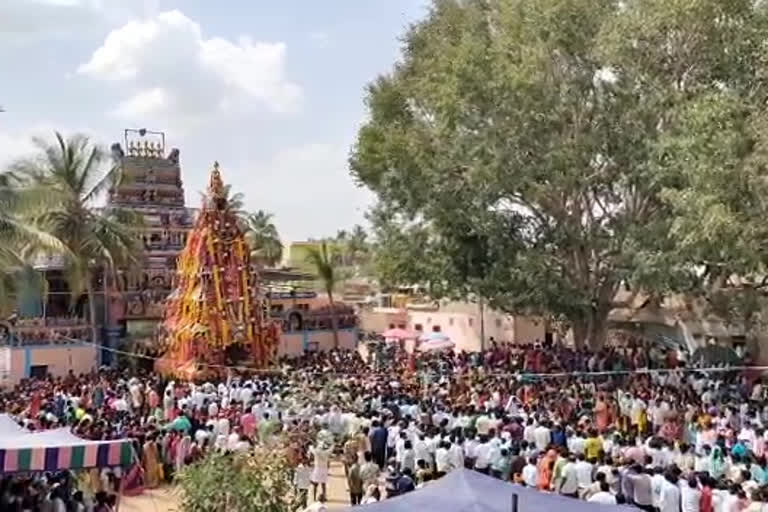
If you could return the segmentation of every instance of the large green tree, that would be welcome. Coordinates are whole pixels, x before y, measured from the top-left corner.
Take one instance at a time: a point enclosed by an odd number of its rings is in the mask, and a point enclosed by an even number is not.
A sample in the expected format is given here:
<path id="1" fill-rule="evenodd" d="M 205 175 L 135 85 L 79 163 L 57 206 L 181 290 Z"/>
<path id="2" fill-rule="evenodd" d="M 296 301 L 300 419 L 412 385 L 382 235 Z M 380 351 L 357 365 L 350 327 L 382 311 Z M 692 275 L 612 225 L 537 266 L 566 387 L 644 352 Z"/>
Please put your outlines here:
<path id="1" fill-rule="evenodd" d="M 391 282 L 426 282 L 436 295 L 478 295 L 505 310 L 550 313 L 569 321 L 577 342 L 603 343 L 607 319 L 621 285 L 658 292 L 694 287 L 722 226 L 731 240 L 760 233 L 754 219 L 765 211 L 758 198 L 765 185 L 761 163 L 766 82 L 764 42 L 767 36 L 765 4 L 748 0 L 536 0 L 436 0 L 426 18 L 410 27 L 403 38 L 403 59 L 369 86 L 366 99 L 371 118 L 360 130 L 350 160 L 353 175 L 379 197 L 372 219 L 378 241 L 377 266 Z M 730 247 L 721 247 L 718 262 L 730 261 Z M 750 208 L 731 199 L 745 193 Z M 755 260 L 744 257 L 742 270 L 754 267 Z M 690 230 L 697 217 L 712 221 Z M 738 189 L 722 190 L 722 184 L 738 184 Z"/>
<path id="2" fill-rule="evenodd" d="M 117 162 L 112 162 L 102 148 L 91 143 L 88 138 L 76 135 L 66 139 L 57 132 L 53 141 L 35 140 L 40 153 L 16 162 L 13 167 L 14 172 L 32 186 L 45 187 L 53 196 L 48 208 L 35 218 L 36 225 L 62 243 L 67 281 L 74 297 L 87 292 L 93 340 L 98 340 L 94 283 L 96 273 L 117 268 L 127 268 L 139 262 L 141 250 L 134 228 L 141 226 L 139 218 L 129 211 L 114 208 L 99 210 L 94 208 L 104 192 L 119 179 L 120 169 Z"/>

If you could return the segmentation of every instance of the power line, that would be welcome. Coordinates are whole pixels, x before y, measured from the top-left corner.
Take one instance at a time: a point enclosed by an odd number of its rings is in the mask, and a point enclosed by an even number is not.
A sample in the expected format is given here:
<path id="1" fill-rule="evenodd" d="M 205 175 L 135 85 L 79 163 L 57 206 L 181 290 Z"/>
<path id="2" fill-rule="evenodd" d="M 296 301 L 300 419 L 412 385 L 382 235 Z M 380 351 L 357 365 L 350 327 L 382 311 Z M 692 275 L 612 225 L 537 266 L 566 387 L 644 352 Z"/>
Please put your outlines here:
<path id="1" fill-rule="evenodd" d="M 484 376 L 503 377 L 521 377 L 542 379 L 549 378 L 582 377 L 617 376 L 626 375 L 653 375 L 679 373 L 720 373 L 750 371 L 768 371 L 768 366 L 724 366 L 722 367 L 692 368 L 674 368 L 646 369 L 575 372 L 531 373 L 522 371 L 516 372 L 486 372 Z M 89 341 L 61 335 L 60 338 L 76 343 L 89 345 L 101 350 L 126 356 L 155 361 L 163 359 L 163 358 L 125 351 L 105 346 Z M 261 373 L 285 373 L 283 369 L 279 368 L 266 369 L 243 366 L 233 366 L 202 363 L 198 363 L 201 367 Z M 301 372 L 305 374 L 330 375 L 361 376 L 376 374 L 378 372 Z"/>

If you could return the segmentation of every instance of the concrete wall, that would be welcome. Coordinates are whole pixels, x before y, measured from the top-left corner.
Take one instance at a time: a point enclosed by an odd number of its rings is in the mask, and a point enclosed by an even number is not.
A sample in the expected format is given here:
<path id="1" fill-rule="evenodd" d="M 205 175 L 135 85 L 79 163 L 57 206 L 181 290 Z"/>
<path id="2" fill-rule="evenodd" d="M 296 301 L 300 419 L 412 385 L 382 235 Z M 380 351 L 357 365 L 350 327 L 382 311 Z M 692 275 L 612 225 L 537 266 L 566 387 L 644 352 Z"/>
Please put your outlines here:
<path id="1" fill-rule="evenodd" d="M 318 330 L 316 331 L 306 331 L 295 333 L 282 333 L 278 352 L 279 356 L 295 356 L 303 354 L 305 350 L 315 347 L 320 351 L 331 350 L 334 346 L 333 331 L 327 330 Z M 339 329 L 338 334 L 340 348 L 347 349 L 353 349 L 357 347 L 358 337 L 358 333 L 357 329 Z"/>
<path id="2" fill-rule="evenodd" d="M 419 324 L 425 334 L 431 332 L 436 327 L 456 343 L 456 350 L 474 351 L 481 350 L 481 332 L 480 309 L 476 304 L 449 304 L 437 310 L 412 310 L 408 312 L 409 319 L 408 328 L 414 331 Z M 500 343 L 524 343 L 545 339 L 545 325 L 543 320 L 521 316 L 514 316 L 491 310 L 484 309 L 483 313 L 485 340 L 487 345 L 491 338 Z"/>
<path id="3" fill-rule="evenodd" d="M 97 365 L 98 349 L 91 345 L 42 345 L 40 346 L 14 347 L 10 349 L 11 354 L 10 361 L 9 384 L 14 384 L 22 379 L 30 376 L 31 366 L 47 366 L 48 374 L 55 376 L 65 376 L 70 370 L 76 374 L 91 372 Z"/>
<path id="4" fill-rule="evenodd" d="M 476 351 L 480 349 L 480 337 L 479 318 L 465 313 L 456 313 L 437 311 L 410 311 L 408 328 L 415 331 L 419 326 L 424 333 L 429 333 L 436 329 L 448 336 L 456 345 L 456 350 L 463 351 Z M 486 329 L 486 340 L 491 335 Z"/>
<path id="5" fill-rule="evenodd" d="M 514 316 L 514 327 L 515 341 L 519 343 L 522 342 L 527 342 L 544 341 L 546 333 L 546 325 L 543 319 L 521 316 Z"/>
<path id="6" fill-rule="evenodd" d="M 388 329 L 391 323 L 397 326 L 403 324 L 408 325 L 408 311 L 404 309 L 394 308 L 378 308 L 362 309 L 358 315 L 360 319 L 360 327 L 362 331 L 382 333 Z"/>

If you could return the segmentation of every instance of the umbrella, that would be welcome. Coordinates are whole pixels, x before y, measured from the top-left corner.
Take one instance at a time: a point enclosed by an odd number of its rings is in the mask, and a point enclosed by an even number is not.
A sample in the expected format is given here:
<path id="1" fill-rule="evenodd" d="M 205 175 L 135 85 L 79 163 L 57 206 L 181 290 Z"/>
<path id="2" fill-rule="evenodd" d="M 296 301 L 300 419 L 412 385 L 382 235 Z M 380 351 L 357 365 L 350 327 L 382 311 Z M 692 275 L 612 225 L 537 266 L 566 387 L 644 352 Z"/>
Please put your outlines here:
<path id="1" fill-rule="evenodd" d="M 434 339 L 423 342 L 418 348 L 421 351 L 430 351 L 451 350 L 455 347 L 455 343 L 448 338 L 446 337 L 442 339 Z"/>
<path id="2" fill-rule="evenodd" d="M 451 340 L 448 336 L 441 332 L 437 331 L 432 331 L 434 332 L 427 333 L 423 335 L 419 338 L 419 341 L 424 342 L 440 340 L 440 341 Z"/>
<path id="3" fill-rule="evenodd" d="M 412 339 L 416 337 L 413 333 L 405 329 L 399 328 L 391 328 L 387 330 L 381 335 L 386 339 L 395 339 L 399 340 Z"/>

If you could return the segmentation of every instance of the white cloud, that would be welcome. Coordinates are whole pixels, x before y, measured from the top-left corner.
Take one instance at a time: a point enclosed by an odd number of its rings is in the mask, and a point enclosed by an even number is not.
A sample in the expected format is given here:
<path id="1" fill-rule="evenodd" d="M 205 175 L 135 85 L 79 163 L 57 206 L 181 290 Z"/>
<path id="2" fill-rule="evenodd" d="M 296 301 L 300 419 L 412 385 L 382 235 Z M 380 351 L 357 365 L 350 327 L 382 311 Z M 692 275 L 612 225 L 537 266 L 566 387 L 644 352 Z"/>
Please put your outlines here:
<path id="1" fill-rule="evenodd" d="M 74 132 L 63 130 L 55 127 L 54 123 L 43 121 L 33 125 L 14 130 L 6 129 L 0 129 L 0 173 L 10 164 L 20 158 L 33 155 L 38 149 L 33 141 L 37 138 L 48 141 L 53 141 L 54 134 L 57 129 L 66 136 Z"/>
<path id="2" fill-rule="evenodd" d="M 132 21 L 112 31 L 88 61 L 79 66 L 78 73 L 95 79 L 112 82 L 124 88 L 126 96 L 113 113 L 126 120 L 150 120 L 166 126 L 190 125 L 226 111 L 241 111 L 255 104 L 274 113 L 288 113 L 296 111 L 301 105 L 302 89 L 287 78 L 285 68 L 286 48 L 284 43 L 255 42 L 245 36 L 235 42 L 222 38 L 204 38 L 199 24 L 177 10 L 162 13 L 142 21 Z"/>
<path id="3" fill-rule="evenodd" d="M 285 242 L 309 237 L 320 237 L 335 234 L 337 229 L 350 228 L 355 224 L 364 222 L 364 215 L 374 198 L 369 191 L 356 187 L 349 174 L 347 160 L 349 147 L 345 144 L 312 143 L 279 150 L 265 162 L 256 165 L 246 172 L 227 172 L 226 162 L 222 162 L 225 180 L 232 181 L 234 189 L 244 193 L 247 206 L 251 209 L 263 209 L 274 213 L 276 224 Z"/>
<path id="4" fill-rule="evenodd" d="M 6 168 L 6 166 L 12 163 L 17 159 L 30 153 L 34 148 L 31 137 L 25 136 L 21 136 L 7 132 L 0 131 L 0 172 Z"/>
<path id="5" fill-rule="evenodd" d="M 113 23 L 122 22 L 127 18 L 151 11 L 151 4 L 146 0 L 0 0 L 0 42 L 22 43 L 44 39 L 56 39 L 82 35 L 90 31 L 101 29 Z"/>
<path id="6" fill-rule="evenodd" d="M 154 88 L 143 91 L 120 103 L 114 112 L 121 118 L 130 118 L 134 116 L 141 118 L 151 114 L 168 108 L 170 101 L 165 90 L 161 88 Z"/>

